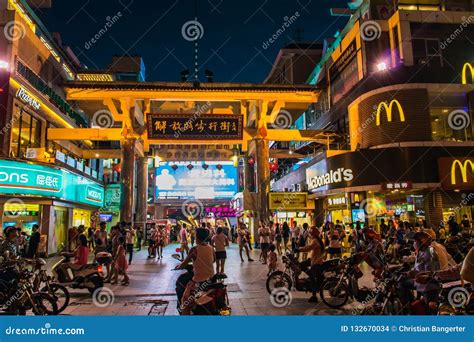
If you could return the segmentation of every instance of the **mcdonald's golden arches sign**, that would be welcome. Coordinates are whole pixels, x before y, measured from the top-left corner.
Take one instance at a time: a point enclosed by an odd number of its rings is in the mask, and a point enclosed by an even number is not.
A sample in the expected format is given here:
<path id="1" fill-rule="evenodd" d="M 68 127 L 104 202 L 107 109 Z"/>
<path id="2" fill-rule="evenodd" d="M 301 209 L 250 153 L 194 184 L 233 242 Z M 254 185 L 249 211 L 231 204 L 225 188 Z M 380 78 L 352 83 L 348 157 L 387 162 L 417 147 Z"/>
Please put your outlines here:
<path id="1" fill-rule="evenodd" d="M 403 108 L 399 101 L 395 99 L 394 99 L 387 103 L 388 102 L 380 102 L 377 107 L 376 114 L 376 125 L 379 126 L 381 125 L 381 114 L 383 113 L 385 114 L 387 118 L 387 122 L 392 122 L 394 111 L 394 109 L 396 109 L 398 113 L 400 121 L 400 122 L 404 122 L 405 120 L 405 116 Z"/>
<path id="2" fill-rule="evenodd" d="M 440 178 L 440 182 L 443 188 L 448 189 L 474 189 L 474 157 L 456 158 L 448 157 L 438 159 L 439 174 Z"/>
<path id="3" fill-rule="evenodd" d="M 461 76 L 462 84 L 470 84 L 474 83 L 474 68 L 472 64 L 468 62 L 464 64 L 462 69 Z M 468 75 L 470 78 L 470 83 L 469 80 Z"/>

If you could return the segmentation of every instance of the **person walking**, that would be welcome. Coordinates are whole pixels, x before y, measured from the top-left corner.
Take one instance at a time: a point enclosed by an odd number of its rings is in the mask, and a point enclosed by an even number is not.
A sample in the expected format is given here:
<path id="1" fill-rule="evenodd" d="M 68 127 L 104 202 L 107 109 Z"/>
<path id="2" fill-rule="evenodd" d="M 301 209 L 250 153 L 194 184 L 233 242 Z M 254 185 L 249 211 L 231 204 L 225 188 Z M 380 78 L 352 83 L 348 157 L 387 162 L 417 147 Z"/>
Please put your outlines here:
<path id="1" fill-rule="evenodd" d="M 216 262 L 216 274 L 225 274 L 224 270 L 225 268 L 225 263 L 227 255 L 226 252 L 226 247 L 229 246 L 229 238 L 225 235 L 222 227 L 218 227 L 216 233 L 212 239 L 212 244 L 215 248 Z"/>
<path id="2" fill-rule="evenodd" d="M 267 225 L 266 226 L 263 222 L 258 231 L 259 237 L 260 246 L 262 254 L 262 264 L 266 264 L 267 262 L 267 257 L 268 249 L 270 245 L 270 234 L 271 234 L 270 230 Z"/>
<path id="3" fill-rule="evenodd" d="M 131 223 L 128 223 L 127 226 L 125 236 L 126 250 L 129 255 L 128 264 L 130 265 L 132 261 L 133 257 L 134 241 L 135 235 L 135 231 Z"/>
<path id="4" fill-rule="evenodd" d="M 277 270 L 277 262 L 278 258 L 276 252 L 275 253 L 276 247 L 274 244 L 271 244 L 269 248 L 268 259 L 268 276 L 272 273 Z"/>
<path id="5" fill-rule="evenodd" d="M 242 263 L 244 260 L 242 254 L 243 250 L 245 249 L 247 257 L 249 262 L 254 261 L 254 260 L 250 258 L 249 249 L 249 241 L 247 240 L 249 235 L 248 229 L 244 223 L 241 223 L 237 231 L 238 236 L 237 241 L 239 245 L 239 252 Z"/>
<path id="6" fill-rule="evenodd" d="M 156 246 L 156 250 L 158 259 L 162 259 L 163 257 L 163 249 L 165 245 L 166 240 L 166 236 L 165 227 L 163 226 L 158 226 L 158 229 L 155 230 L 155 238 L 154 238 Z"/>
<path id="7" fill-rule="evenodd" d="M 89 249 L 88 248 L 88 243 L 87 239 L 85 235 L 80 235 L 78 239 L 79 244 L 78 245 L 75 252 L 75 264 L 82 266 L 87 264 L 88 262 Z"/>
<path id="8" fill-rule="evenodd" d="M 91 252 L 94 249 L 95 245 L 95 232 L 93 228 L 91 227 L 90 226 L 87 230 L 87 233 L 88 247 Z"/>
<path id="9" fill-rule="evenodd" d="M 277 223 L 275 224 L 274 233 L 275 243 L 276 249 L 279 255 L 283 254 L 282 253 L 281 247 L 282 239 L 282 231 L 281 227 L 279 223 Z"/>
<path id="10" fill-rule="evenodd" d="M 137 251 L 141 251 L 142 244 L 143 238 L 143 231 L 141 227 L 139 227 L 136 229 L 137 245 Z"/>
<path id="11" fill-rule="evenodd" d="M 118 244 L 116 254 L 114 260 L 114 265 L 113 274 L 111 280 L 111 284 L 116 284 L 118 281 L 118 276 L 123 274 L 123 279 L 121 285 L 125 286 L 129 286 L 129 278 L 127 272 L 128 266 L 126 258 L 126 252 L 124 246 L 125 240 L 123 236 L 119 236 L 117 239 Z"/>
<path id="12" fill-rule="evenodd" d="M 27 258 L 32 259 L 37 257 L 37 254 L 41 236 L 40 237 L 39 229 L 39 225 L 35 223 L 32 227 L 32 233 L 29 240 L 28 247 L 26 255 Z"/>
<path id="13" fill-rule="evenodd" d="M 186 224 L 183 223 L 183 224 L 180 230 L 179 235 L 181 246 L 181 257 L 184 261 L 184 253 L 185 251 L 187 256 L 189 254 L 188 239 L 187 235 Z"/>
<path id="14" fill-rule="evenodd" d="M 297 250 L 298 246 L 298 239 L 300 235 L 301 230 L 296 221 L 293 221 L 292 225 L 291 234 L 291 247 L 292 251 L 293 251 Z"/>
<path id="15" fill-rule="evenodd" d="M 288 244 L 290 236 L 290 229 L 288 223 L 285 221 L 282 226 L 282 232 L 284 247 L 285 253 L 288 249 Z"/>
<path id="16" fill-rule="evenodd" d="M 156 240 L 155 242 L 156 234 L 156 228 L 153 226 L 152 226 L 149 232 L 148 243 L 148 258 L 151 259 L 155 258 L 156 254 Z"/>

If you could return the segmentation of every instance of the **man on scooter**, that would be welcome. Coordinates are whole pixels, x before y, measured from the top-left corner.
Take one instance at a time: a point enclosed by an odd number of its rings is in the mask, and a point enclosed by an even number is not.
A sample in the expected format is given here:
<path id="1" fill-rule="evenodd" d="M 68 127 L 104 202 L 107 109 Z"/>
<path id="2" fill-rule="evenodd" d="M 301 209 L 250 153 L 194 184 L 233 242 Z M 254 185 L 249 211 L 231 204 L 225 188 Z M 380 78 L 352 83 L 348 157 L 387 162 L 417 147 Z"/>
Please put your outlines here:
<path id="1" fill-rule="evenodd" d="M 312 239 L 310 244 L 306 246 L 300 248 L 296 248 L 297 251 L 302 252 L 311 252 L 311 268 L 308 274 L 310 276 L 312 295 L 308 301 L 311 303 L 317 303 L 318 301 L 316 294 L 323 276 L 323 262 L 326 257 L 324 244 L 320 236 L 320 231 L 316 227 L 312 227 L 310 234 Z"/>
<path id="2" fill-rule="evenodd" d="M 432 237 L 427 233 L 423 231 L 421 232 L 417 232 L 414 236 L 414 243 L 416 258 L 414 268 L 407 273 L 407 279 L 403 280 L 399 285 L 399 297 L 404 305 L 409 304 L 413 298 L 411 291 L 414 290 L 422 294 L 426 303 L 437 299 L 438 288 L 438 284 L 432 281 L 420 282 L 421 278 L 417 281 L 416 276 L 421 274 L 423 272 L 433 272 L 439 270 L 439 263 L 435 250 L 431 247 Z"/>
<path id="3" fill-rule="evenodd" d="M 208 281 L 215 275 L 214 269 L 215 255 L 214 248 L 207 243 L 207 240 L 209 236 L 209 229 L 199 228 L 196 231 L 196 241 L 197 245 L 190 250 L 185 260 L 181 264 L 176 267 L 176 269 L 184 269 L 192 261 L 194 273 L 192 280 L 187 285 L 181 301 L 181 315 L 189 315 L 191 307 L 194 303 L 194 299 L 191 294 L 195 288 Z"/>

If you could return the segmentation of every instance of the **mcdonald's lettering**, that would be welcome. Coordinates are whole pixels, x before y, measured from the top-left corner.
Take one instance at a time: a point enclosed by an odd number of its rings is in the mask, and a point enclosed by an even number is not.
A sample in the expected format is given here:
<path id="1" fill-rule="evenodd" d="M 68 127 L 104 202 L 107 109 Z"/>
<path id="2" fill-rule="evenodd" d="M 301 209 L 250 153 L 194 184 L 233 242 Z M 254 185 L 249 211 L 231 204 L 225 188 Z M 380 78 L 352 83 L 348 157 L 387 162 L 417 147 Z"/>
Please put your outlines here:
<path id="1" fill-rule="evenodd" d="M 474 80 L 474 67 L 468 62 L 469 63 L 465 63 L 462 70 L 462 76 L 461 74 L 462 80 L 462 84 L 464 85 L 468 84 L 467 75 L 469 69 L 470 73 L 471 79 L 471 84 Z"/>
<path id="2" fill-rule="evenodd" d="M 454 160 L 451 166 L 451 183 L 452 185 L 456 185 L 457 181 L 456 174 L 458 167 L 461 173 L 461 177 L 462 183 L 467 183 L 468 181 L 468 166 L 470 166 L 471 175 L 471 179 L 474 171 L 474 163 L 470 160 L 468 159 L 463 162 L 459 160 Z"/>
<path id="3" fill-rule="evenodd" d="M 378 105 L 376 113 L 376 125 L 380 127 L 380 118 L 382 110 L 384 108 L 387 116 L 387 120 L 388 122 L 392 122 L 392 115 L 394 106 L 396 106 L 398 110 L 400 121 L 403 122 L 405 121 L 405 117 L 403 109 L 399 101 L 397 100 L 392 100 L 388 105 L 386 102 L 382 102 Z"/>

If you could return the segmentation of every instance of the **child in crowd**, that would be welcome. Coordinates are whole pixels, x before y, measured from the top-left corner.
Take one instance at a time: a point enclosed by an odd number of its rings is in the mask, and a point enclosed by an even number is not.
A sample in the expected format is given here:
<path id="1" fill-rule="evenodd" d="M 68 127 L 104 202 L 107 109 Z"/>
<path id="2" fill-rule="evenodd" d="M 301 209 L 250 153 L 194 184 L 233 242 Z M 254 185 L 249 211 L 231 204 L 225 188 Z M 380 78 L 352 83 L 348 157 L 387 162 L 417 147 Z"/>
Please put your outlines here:
<path id="1" fill-rule="evenodd" d="M 277 255 L 275 251 L 276 250 L 276 246 L 273 244 L 271 244 L 269 248 L 268 259 L 268 275 L 277 270 Z"/>

